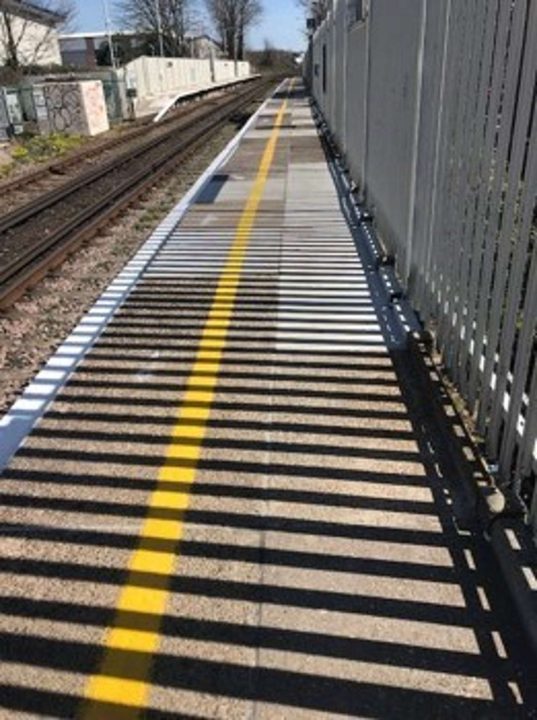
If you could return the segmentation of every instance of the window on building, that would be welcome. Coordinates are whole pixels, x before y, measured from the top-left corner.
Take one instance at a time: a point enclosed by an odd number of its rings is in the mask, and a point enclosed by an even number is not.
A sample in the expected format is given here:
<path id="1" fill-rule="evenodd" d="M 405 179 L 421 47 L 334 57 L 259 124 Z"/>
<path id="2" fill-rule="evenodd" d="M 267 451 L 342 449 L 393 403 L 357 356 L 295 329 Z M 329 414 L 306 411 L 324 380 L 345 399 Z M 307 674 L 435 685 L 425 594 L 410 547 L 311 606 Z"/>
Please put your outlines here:
<path id="1" fill-rule="evenodd" d="M 365 20 L 368 14 L 369 8 L 369 0 L 349 0 L 349 24 Z"/>

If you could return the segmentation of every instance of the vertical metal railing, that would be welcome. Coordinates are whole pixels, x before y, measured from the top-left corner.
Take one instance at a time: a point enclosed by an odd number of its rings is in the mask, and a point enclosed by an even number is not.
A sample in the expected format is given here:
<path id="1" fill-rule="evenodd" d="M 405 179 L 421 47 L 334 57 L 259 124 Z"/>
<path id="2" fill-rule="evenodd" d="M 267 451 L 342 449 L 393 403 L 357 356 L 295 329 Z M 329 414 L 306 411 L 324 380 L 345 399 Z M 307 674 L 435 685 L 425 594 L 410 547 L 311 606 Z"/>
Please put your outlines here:
<path id="1" fill-rule="evenodd" d="M 537 530 L 537 109 L 537 0 L 425 0 L 421 3 L 394 3 L 390 0 L 371 0 L 364 32 L 351 30 L 348 22 L 349 0 L 334 0 L 328 19 L 314 37 L 311 50 L 313 67 L 322 45 L 336 28 L 346 27 L 347 41 L 329 45 L 329 53 L 336 54 L 338 67 L 346 67 L 348 56 L 363 58 L 363 62 L 320 93 L 320 83 L 311 83 L 322 110 L 344 121 L 344 127 L 332 128 L 350 150 L 349 167 L 364 168 L 363 177 L 356 177 L 363 197 L 375 210 L 378 234 L 396 258 L 398 273 L 416 310 L 433 333 L 447 371 L 466 402 L 489 462 L 498 466 L 500 482 L 511 486 L 522 499 Z M 340 105 L 364 108 L 367 118 L 354 118 L 338 111 Z M 355 43 L 370 43 L 362 54 Z M 398 125 L 389 125 L 395 113 Z M 361 146 L 362 157 L 353 156 Z"/>

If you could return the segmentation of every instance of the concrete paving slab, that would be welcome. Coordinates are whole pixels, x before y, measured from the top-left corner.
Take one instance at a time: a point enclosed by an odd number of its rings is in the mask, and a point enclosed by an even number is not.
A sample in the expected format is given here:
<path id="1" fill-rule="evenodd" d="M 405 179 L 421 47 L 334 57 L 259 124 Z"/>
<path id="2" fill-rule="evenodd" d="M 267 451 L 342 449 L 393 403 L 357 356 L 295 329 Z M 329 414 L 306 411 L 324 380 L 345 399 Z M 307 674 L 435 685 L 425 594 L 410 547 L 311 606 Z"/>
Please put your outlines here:
<path id="1" fill-rule="evenodd" d="M 226 179 L 213 201 L 194 203 L 180 225 L 172 228 L 137 284 L 3 474 L 0 525 L 1 619 L 0 718 L 83 717 L 89 679 L 102 674 L 122 697 L 120 704 L 96 703 L 93 716 L 100 720 L 198 718 L 285 720 L 348 718 L 528 718 L 536 708 L 526 651 L 506 600 L 497 590 L 495 566 L 462 501 L 444 460 L 424 438 L 424 417 L 409 403 L 382 310 L 374 301 L 319 140 L 306 95 L 287 86 L 288 107 L 282 116 L 282 96 L 268 102 L 234 154 L 216 172 Z M 244 219 L 243 210 L 257 182 L 260 158 L 281 123 L 275 153 L 254 217 Z M 237 260 L 236 240 L 242 233 L 249 241 Z M 237 226 L 252 221 L 248 234 Z M 141 683 L 148 692 L 137 701 Z"/>

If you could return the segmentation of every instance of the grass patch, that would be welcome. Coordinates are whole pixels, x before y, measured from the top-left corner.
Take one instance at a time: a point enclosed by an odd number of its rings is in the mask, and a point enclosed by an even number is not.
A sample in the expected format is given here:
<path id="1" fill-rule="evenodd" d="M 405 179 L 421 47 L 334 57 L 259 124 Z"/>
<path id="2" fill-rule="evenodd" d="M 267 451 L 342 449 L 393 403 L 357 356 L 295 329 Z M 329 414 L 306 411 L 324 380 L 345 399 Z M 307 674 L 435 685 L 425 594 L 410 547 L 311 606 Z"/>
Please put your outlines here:
<path id="1" fill-rule="evenodd" d="M 16 163 L 12 162 L 7 162 L 9 163 L 4 163 L 0 165 L 0 178 L 4 178 L 8 176 L 14 168 Z"/>
<path id="2" fill-rule="evenodd" d="M 84 144 L 87 140 L 86 136 L 55 133 L 50 135 L 21 135 L 15 142 L 10 152 L 12 162 L 5 165 L 0 169 L 0 175 L 7 176 L 16 167 L 22 164 L 36 164 L 57 158 L 62 156 Z"/>

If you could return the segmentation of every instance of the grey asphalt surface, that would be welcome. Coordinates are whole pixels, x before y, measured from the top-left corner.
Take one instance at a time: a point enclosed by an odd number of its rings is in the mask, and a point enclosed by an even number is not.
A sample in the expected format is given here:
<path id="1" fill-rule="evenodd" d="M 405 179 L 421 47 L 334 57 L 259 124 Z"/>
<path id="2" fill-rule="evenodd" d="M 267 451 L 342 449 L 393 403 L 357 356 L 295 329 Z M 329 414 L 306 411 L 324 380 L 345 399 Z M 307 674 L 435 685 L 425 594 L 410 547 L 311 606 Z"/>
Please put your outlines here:
<path id="1" fill-rule="evenodd" d="M 323 718 L 523 718 L 535 716 L 535 669 L 492 557 L 450 475 L 450 464 L 425 441 L 424 419 L 409 398 L 401 364 L 374 305 L 352 235 L 343 216 L 306 97 L 300 89 L 293 91 L 244 265 L 211 413 L 170 589 L 158 654 L 152 659 L 149 704 L 139 717 L 312 720 Z M 0 718 L 77 717 L 88 678 L 98 669 L 106 636 L 167 447 L 220 274 L 282 97 L 274 98 L 222 171 L 220 180 L 175 230 L 140 282 L 6 470 L 1 480 L 0 589 Z M 128 709 L 103 707 L 102 720 L 130 717 Z M 128 679 L 136 660 L 126 653 L 122 671 Z M 152 587 L 156 579 L 149 571 L 138 578 L 143 587 Z M 149 620 L 141 615 L 130 619 L 133 631 Z M 183 490 L 178 467 L 177 491 Z"/>

